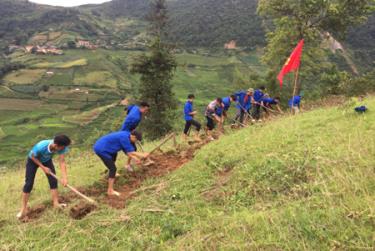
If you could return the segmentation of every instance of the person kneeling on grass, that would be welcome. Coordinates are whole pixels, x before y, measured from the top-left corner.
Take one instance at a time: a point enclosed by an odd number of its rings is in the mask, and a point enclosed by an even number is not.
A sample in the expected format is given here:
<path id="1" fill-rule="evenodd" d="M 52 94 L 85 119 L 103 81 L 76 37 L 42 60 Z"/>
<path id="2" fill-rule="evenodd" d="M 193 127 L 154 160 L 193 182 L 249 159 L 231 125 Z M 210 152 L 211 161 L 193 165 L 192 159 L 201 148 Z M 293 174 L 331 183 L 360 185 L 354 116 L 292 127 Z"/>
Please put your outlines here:
<path id="1" fill-rule="evenodd" d="M 185 125 L 184 132 L 183 137 L 184 135 L 184 140 L 186 140 L 188 136 L 190 129 L 192 125 L 195 127 L 197 132 L 196 131 L 195 140 L 197 141 L 201 141 L 199 134 L 201 128 L 201 124 L 198 121 L 194 120 L 194 116 L 198 113 L 197 112 L 193 110 L 193 102 L 195 98 L 196 97 L 192 94 L 190 94 L 189 96 L 188 94 L 188 99 L 184 107 L 184 113 Z"/>
<path id="2" fill-rule="evenodd" d="M 34 146 L 30 152 L 28 156 L 26 167 L 25 184 L 23 188 L 22 202 L 22 206 L 21 211 L 17 214 L 17 218 L 21 219 L 27 216 L 27 206 L 30 194 L 33 188 L 35 178 L 38 167 L 40 167 L 45 173 L 47 177 L 49 184 L 54 208 L 59 208 L 67 206 L 63 204 L 59 204 L 58 197 L 58 182 L 50 173 L 56 174 L 55 168 L 52 159 L 53 155 L 57 154 L 60 155 L 60 166 L 62 173 L 62 183 L 65 187 L 67 184 L 67 173 L 64 155 L 69 151 L 68 146 L 72 143 L 68 136 L 64 135 L 59 135 L 55 136 L 53 140 L 45 140 L 41 141 Z"/>
<path id="3" fill-rule="evenodd" d="M 111 133 L 100 138 L 94 145 L 93 149 L 109 170 L 108 184 L 108 188 L 107 193 L 110 197 L 112 195 L 119 196 L 120 194 L 113 189 L 117 169 L 115 163 L 118 151 L 123 151 L 130 159 L 134 159 L 138 165 L 142 160 L 148 157 L 149 153 L 137 153 L 135 145 L 137 141 L 142 141 L 142 135 L 135 131 L 130 132 L 124 131 L 117 132 Z M 128 171 L 130 166 L 127 166 Z"/>
<path id="4" fill-rule="evenodd" d="M 219 125 L 219 126 L 221 129 L 222 119 L 221 117 L 217 115 L 217 111 L 221 109 L 223 109 L 224 106 L 221 98 L 217 98 L 217 99 L 211 102 L 210 103 L 207 107 L 205 113 L 205 114 L 207 121 L 207 135 L 210 140 L 214 140 L 214 138 L 212 136 L 212 131 L 215 127 L 215 122 L 220 124 Z"/>

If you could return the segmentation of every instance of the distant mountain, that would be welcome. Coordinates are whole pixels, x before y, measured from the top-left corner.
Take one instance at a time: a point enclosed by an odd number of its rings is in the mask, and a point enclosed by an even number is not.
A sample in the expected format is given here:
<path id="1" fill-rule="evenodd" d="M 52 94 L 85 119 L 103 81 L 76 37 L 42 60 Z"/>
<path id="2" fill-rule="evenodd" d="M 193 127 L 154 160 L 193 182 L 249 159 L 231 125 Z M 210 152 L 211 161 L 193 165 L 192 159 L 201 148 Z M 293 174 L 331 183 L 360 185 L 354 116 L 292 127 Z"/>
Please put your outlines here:
<path id="1" fill-rule="evenodd" d="M 9 43 L 20 44 L 24 44 L 36 33 L 50 30 L 51 29 L 75 32 L 84 36 L 96 36 L 100 32 L 101 28 L 94 23 L 88 21 L 88 18 L 84 18 L 86 14 L 81 12 L 77 9 L 70 8 L 54 7 L 44 5 L 40 5 L 23 0 L 0 0 L 0 47 L 4 49 Z"/>
<path id="2" fill-rule="evenodd" d="M 169 0 L 168 5 L 170 16 L 170 38 L 172 41 L 188 47 L 207 47 L 216 46 L 223 47 L 227 41 L 235 40 L 239 46 L 243 46 L 250 47 L 258 45 L 263 45 L 265 41 L 261 20 L 256 14 L 257 4 L 258 0 Z M 145 17 L 149 9 L 150 0 L 113 0 L 97 8 L 98 11 L 115 18 L 120 17 L 129 17 L 141 19 Z"/>
<path id="3" fill-rule="evenodd" d="M 5 48 L 9 43 L 24 44 L 35 34 L 51 30 L 71 32 L 87 39 L 95 39 L 104 34 L 106 39 L 118 43 L 125 43 L 130 40 L 136 40 L 145 31 L 144 20 L 149 10 L 150 0 L 115 0 L 99 5 L 87 5 L 76 8 L 53 7 L 31 3 L 26 0 L 0 0 L 0 47 Z M 236 41 L 238 46 L 250 48 L 265 45 L 265 32 L 262 26 L 262 20 L 256 14 L 258 0 L 169 0 L 168 5 L 170 17 L 169 28 L 170 40 L 184 47 L 223 48 L 224 44 L 232 40 Z M 366 24 L 352 29 L 349 33 L 347 41 L 343 43 L 352 50 L 355 57 L 361 59 L 359 63 L 372 66 L 375 53 L 375 15 L 373 15 Z"/>

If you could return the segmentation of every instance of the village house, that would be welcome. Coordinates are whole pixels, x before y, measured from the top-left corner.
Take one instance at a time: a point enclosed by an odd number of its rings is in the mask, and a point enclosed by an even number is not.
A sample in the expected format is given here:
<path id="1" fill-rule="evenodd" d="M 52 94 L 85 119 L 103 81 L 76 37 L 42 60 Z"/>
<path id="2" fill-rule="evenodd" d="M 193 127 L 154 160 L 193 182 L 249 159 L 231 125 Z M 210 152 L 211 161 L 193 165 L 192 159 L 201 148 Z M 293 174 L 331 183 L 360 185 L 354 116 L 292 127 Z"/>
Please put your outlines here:
<path id="1" fill-rule="evenodd" d="M 97 46 L 93 44 L 89 41 L 85 40 L 78 40 L 77 45 L 78 48 L 94 49 L 97 49 Z"/>
<path id="2" fill-rule="evenodd" d="M 28 53 L 33 53 L 43 55 L 48 55 L 46 54 L 55 55 L 63 55 L 63 50 L 59 49 L 54 46 L 42 46 L 26 45 L 24 48 L 25 52 Z"/>
<path id="3" fill-rule="evenodd" d="M 224 47 L 225 49 L 232 50 L 237 48 L 236 43 L 236 41 L 235 40 L 231 40 L 231 41 L 225 44 Z"/>

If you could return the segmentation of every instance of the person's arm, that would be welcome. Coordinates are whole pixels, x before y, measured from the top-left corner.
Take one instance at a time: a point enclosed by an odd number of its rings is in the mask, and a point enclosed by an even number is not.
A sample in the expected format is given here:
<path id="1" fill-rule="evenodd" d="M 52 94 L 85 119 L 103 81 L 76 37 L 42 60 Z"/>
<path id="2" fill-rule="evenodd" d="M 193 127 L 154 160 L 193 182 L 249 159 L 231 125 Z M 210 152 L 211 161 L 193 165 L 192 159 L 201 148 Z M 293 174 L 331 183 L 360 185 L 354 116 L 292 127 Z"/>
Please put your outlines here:
<path id="1" fill-rule="evenodd" d="M 149 153 L 132 152 L 125 154 L 130 158 L 135 160 L 137 164 L 140 164 L 144 158 L 145 160 L 149 155 Z"/>
<path id="2" fill-rule="evenodd" d="M 50 169 L 42 164 L 35 156 L 33 152 L 31 158 L 33 162 L 41 168 L 47 175 L 50 174 Z"/>
<path id="3" fill-rule="evenodd" d="M 284 113 L 281 108 L 279 104 L 276 104 L 276 107 L 278 111 L 282 114 Z"/>
<path id="4" fill-rule="evenodd" d="M 189 108 L 189 114 L 190 116 L 194 116 L 198 113 L 195 111 L 193 111 L 193 107 L 191 105 Z"/>
<path id="5" fill-rule="evenodd" d="M 68 182 L 67 175 L 67 170 L 65 161 L 65 157 L 64 154 L 61 154 L 59 160 L 59 162 L 62 174 L 62 178 L 61 181 L 63 186 L 67 186 Z"/>

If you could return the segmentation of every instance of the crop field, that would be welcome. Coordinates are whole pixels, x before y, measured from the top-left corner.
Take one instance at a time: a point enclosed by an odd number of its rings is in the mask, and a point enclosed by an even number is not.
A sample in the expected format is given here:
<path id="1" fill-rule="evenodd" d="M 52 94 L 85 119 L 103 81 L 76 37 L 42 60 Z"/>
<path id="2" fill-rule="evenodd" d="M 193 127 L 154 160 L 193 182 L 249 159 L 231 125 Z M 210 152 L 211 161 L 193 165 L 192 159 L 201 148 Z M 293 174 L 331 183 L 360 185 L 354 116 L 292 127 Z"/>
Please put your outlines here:
<path id="1" fill-rule="evenodd" d="M 48 62 L 38 63 L 32 66 L 34 68 L 48 68 L 65 69 L 79 66 L 83 66 L 87 65 L 87 60 L 85 59 L 79 59 L 68 62 Z"/>
<path id="2" fill-rule="evenodd" d="M 21 70 L 8 74 L 4 79 L 5 83 L 8 84 L 32 84 L 39 81 L 43 76 L 45 74 L 45 70 L 29 69 L 21 69 Z"/>
<path id="3" fill-rule="evenodd" d="M 0 110 L 20 111 L 32 111 L 36 110 L 40 108 L 42 104 L 40 101 L 36 100 L 16 99 L 12 99 L 0 98 Z"/>
<path id="4" fill-rule="evenodd" d="M 74 79 L 73 82 L 76 85 L 90 85 L 101 86 L 105 87 L 116 88 L 117 83 L 116 79 L 114 79 L 112 74 L 108 71 L 93 71 L 95 72 L 90 72 L 85 75 L 82 76 L 78 74 L 76 74 Z"/>

